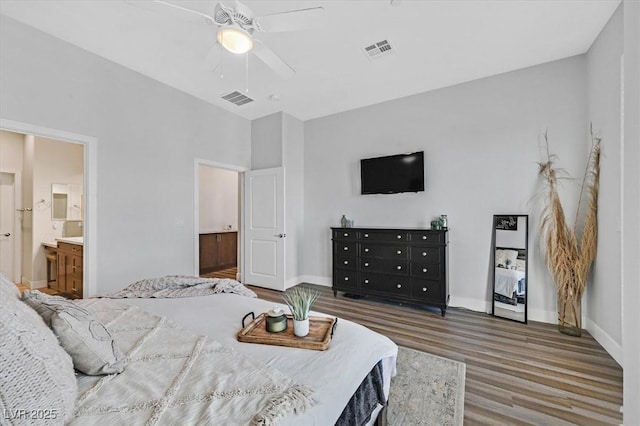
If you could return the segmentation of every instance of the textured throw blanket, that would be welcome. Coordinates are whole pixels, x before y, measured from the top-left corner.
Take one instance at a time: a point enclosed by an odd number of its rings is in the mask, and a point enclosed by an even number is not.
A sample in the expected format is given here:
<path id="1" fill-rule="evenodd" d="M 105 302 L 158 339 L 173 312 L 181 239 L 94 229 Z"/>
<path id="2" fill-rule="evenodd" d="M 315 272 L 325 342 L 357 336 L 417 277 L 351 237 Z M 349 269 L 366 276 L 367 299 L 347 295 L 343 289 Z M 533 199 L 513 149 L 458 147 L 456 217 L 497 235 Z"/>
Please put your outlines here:
<path id="1" fill-rule="evenodd" d="M 102 297 L 115 298 L 175 298 L 201 296 L 219 293 L 234 293 L 250 297 L 258 297 L 255 293 L 244 286 L 239 282 L 231 279 L 205 278 L 192 276 L 176 275 L 171 275 L 158 278 L 144 279 L 136 282 L 117 292 Z"/>
<path id="2" fill-rule="evenodd" d="M 274 424 L 286 415 L 303 412 L 313 403 L 312 392 L 309 388 L 295 384 L 280 371 L 251 359 L 207 337 L 195 335 L 179 327 L 166 318 L 153 315 L 133 306 L 107 299 L 88 299 L 78 303 L 92 312 L 105 324 L 126 356 L 126 365 L 123 373 L 104 376 L 90 376 L 78 375 L 79 395 L 70 425 L 95 425 L 118 424 L 145 425 L 184 424 L 266 425 Z"/>

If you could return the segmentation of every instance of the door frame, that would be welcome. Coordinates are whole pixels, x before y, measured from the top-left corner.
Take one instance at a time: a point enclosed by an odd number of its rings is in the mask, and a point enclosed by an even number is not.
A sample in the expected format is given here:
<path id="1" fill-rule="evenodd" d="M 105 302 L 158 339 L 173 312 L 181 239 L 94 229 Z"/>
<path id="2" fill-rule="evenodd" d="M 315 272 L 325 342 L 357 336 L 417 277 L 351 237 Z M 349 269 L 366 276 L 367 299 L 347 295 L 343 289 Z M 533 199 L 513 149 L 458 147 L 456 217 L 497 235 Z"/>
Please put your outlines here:
<path id="1" fill-rule="evenodd" d="M 238 242 L 237 263 L 238 271 L 236 279 L 243 282 L 244 266 L 244 262 L 242 236 L 244 233 L 244 172 L 250 170 L 249 168 L 200 158 L 195 158 L 194 163 L 194 257 L 194 267 L 193 271 L 194 276 L 199 276 L 199 237 L 200 231 L 199 202 L 199 166 L 213 167 L 238 172 L 239 195 L 238 198 Z"/>
<path id="2" fill-rule="evenodd" d="M 84 172 L 83 181 L 85 198 L 83 236 L 84 234 L 83 255 L 84 266 L 83 271 L 83 298 L 95 296 L 98 290 L 97 285 L 97 165 L 98 139 L 94 137 L 28 123 L 11 120 L 0 117 L 0 129 L 23 134 L 28 134 L 71 143 L 84 144 Z"/>
<path id="3" fill-rule="evenodd" d="M 19 219 L 16 213 L 22 204 L 22 184 L 21 171 L 13 168 L 0 168 L 0 173 L 4 173 L 13 175 L 14 196 L 13 227 L 14 240 L 13 247 L 14 252 L 13 261 L 13 276 L 9 278 L 14 282 L 21 282 L 22 278 L 22 227 Z M 23 213 L 23 221 L 24 219 L 24 212 Z"/>

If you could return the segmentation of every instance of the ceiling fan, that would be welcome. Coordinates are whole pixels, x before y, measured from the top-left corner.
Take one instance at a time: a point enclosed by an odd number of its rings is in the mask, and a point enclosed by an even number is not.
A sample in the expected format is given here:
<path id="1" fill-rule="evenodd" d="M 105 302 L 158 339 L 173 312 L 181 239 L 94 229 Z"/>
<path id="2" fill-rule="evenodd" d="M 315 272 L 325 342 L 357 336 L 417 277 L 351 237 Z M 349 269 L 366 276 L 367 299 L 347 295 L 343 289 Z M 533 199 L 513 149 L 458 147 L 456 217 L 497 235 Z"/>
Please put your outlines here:
<path id="1" fill-rule="evenodd" d="M 253 36 L 254 32 L 278 32 L 293 31 L 318 27 L 324 23 L 324 8 L 320 7 L 292 10 L 286 12 L 262 16 L 254 16 L 250 8 L 236 0 L 234 6 L 228 6 L 218 2 L 213 9 L 213 16 L 161 0 L 155 0 L 155 2 L 188 13 L 198 15 L 204 19 L 206 23 L 218 25 L 216 44 L 211 50 L 216 50 L 221 46 L 230 52 L 237 54 L 252 53 L 283 78 L 287 79 L 295 76 L 295 70 L 266 45 Z M 210 51 L 207 57 L 211 57 L 213 52 Z"/>

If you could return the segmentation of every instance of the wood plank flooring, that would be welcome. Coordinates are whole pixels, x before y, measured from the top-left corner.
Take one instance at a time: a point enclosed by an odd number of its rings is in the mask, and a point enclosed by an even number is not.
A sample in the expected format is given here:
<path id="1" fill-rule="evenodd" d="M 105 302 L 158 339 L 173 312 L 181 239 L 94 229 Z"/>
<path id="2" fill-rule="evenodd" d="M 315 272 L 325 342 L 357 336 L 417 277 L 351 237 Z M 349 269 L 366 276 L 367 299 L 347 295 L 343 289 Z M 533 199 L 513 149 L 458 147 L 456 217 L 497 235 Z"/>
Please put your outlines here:
<path id="1" fill-rule="evenodd" d="M 561 425 L 574 424 L 585 425 L 622 424 L 622 415 L 619 410 L 622 403 L 622 369 L 588 333 L 579 338 L 561 335 L 554 325 L 532 322 L 526 325 L 496 318 L 489 315 L 450 307 L 445 318 L 441 317 L 439 309 L 422 309 L 372 300 L 346 298 L 340 293 L 335 299 L 330 288 L 314 286 L 322 292 L 313 310 L 341 317 L 361 324 L 390 338 L 397 344 L 466 363 L 465 404 L 464 425 Z M 281 292 L 251 286 L 262 299 L 281 302 Z"/>
<path id="2" fill-rule="evenodd" d="M 235 281 L 237 274 L 237 267 L 232 267 L 230 268 L 224 269 L 204 274 L 200 275 L 203 277 L 210 278 L 225 278 L 234 279 Z"/>

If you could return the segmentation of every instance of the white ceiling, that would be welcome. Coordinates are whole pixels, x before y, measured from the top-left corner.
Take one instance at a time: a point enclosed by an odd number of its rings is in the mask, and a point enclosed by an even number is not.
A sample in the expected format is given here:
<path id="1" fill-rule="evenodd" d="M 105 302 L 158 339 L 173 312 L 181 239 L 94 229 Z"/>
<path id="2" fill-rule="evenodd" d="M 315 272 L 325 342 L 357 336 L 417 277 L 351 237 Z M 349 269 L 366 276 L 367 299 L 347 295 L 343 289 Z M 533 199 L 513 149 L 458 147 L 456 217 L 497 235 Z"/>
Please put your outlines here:
<path id="1" fill-rule="evenodd" d="M 200 19 L 189 19 L 172 8 L 148 1 L 123 0 L 24 1 L 0 0 L 1 13 L 248 119 L 255 119 L 281 110 L 302 121 L 584 53 L 590 46 L 621 0 L 499 0 L 419 1 L 403 0 L 345 1 L 243 1 L 258 16 L 296 9 L 323 6 L 327 20 L 322 28 L 294 32 L 254 34 L 296 70 L 296 75 L 290 80 L 281 79 L 254 56 L 250 54 L 247 74 L 244 57 L 225 52 L 219 55 L 224 77 L 220 78 L 220 69 L 206 69 L 206 55 L 215 42 L 216 28 Z M 391 43 L 394 53 L 371 61 L 363 52 L 363 47 L 385 39 Z M 234 90 L 241 91 L 255 100 L 243 106 L 233 105 L 219 97 Z M 215 1 L 172 1 L 182 6 L 212 15 Z"/>

